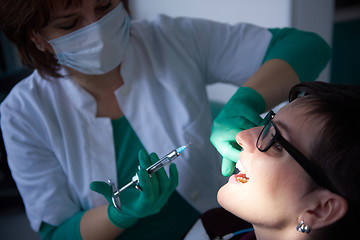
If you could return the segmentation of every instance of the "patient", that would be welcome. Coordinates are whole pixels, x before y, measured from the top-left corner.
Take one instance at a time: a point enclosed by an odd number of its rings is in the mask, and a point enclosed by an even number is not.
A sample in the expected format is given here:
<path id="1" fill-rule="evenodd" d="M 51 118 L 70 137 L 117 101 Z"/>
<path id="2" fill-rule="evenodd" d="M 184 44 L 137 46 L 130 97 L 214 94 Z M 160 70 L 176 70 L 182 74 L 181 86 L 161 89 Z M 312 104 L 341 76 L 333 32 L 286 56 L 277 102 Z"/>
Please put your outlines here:
<path id="1" fill-rule="evenodd" d="M 234 239 L 260 240 L 335 239 L 360 239 L 359 231 L 356 227 L 360 214 L 359 210 L 360 200 L 360 128 L 357 117 L 360 109 L 360 86 L 336 85 L 321 82 L 299 83 L 290 92 L 290 103 L 284 106 L 276 115 L 270 111 L 264 121 L 264 125 L 237 133 L 236 141 L 242 148 L 237 165 L 239 173 L 232 175 L 227 183 L 218 192 L 218 201 L 224 209 L 215 209 L 204 214 L 198 224 L 203 224 L 208 239 L 236 232 Z M 188 236 L 199 230 L 195 226 Z"/>

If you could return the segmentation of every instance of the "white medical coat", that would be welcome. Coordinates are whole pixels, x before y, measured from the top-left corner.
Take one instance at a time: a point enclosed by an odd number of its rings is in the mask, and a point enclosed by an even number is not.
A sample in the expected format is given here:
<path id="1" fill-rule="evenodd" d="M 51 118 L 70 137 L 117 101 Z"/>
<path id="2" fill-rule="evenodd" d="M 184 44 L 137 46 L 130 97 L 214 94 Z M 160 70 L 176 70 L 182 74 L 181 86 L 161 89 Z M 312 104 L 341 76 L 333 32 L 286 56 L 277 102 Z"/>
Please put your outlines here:
<path id="1" fill-rule="evenodd" d="M 160 156 L 177 147 L 191 142 L 190 146 L 176 161 L 179 173 L 179 181 L 178 192 L 193 206 L 201 212 L 217 206 L 216 195 L 217 191 L 226 180 L 221 174 L 221 158 L 209 141 L 212 121 L 206 85 L 218 82 L 232 83 L 240 86 L 260 67 L 272 35 L 267 29 L 247 24 L 229 25 L 196 19 L 181 18 L 173 19 L 162 15 L 151 21 L 138 21 L 132 23 L 130 41 L 125 58 L 121 65 L 121 74 L 125 83 L 115 92 L 119 105 L 148 152 L 155 152 Z M 18 188 L 22 196 L 32 228 L 37 231 L 42 221 L 56 226 L 79 211 L 105 204 L 106 200 L 100 195 L 88 189 L 92 181 L 104 181 L 117 178 L 112 127 L 110 118 L 96 117 L 96 103 L 93 97 L 68 77 L 45 80 L 36 71 L 16 85 L 1 106 L 1 126 L 8 156 L 9 165 Z"/>

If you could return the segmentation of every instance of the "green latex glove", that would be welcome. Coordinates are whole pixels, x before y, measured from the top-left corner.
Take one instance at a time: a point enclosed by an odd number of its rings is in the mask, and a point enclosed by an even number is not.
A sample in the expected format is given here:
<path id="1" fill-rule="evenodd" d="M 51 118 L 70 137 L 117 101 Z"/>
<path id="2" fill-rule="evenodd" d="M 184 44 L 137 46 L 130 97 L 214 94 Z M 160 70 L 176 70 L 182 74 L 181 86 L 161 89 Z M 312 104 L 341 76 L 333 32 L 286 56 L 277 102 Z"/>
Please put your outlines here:
<path id="1" fill-rule="evenodd" d="M 265 102 L 262 96 L 250 87 L 240 87 L 237 91 L 226 104 L 215 119 L 213 125 L 210 140 L 217 150 L 223 157 L 221 171 L 224 176 L 230 176 L 233 172 L 235 168 L 235 165 L 239 158 L 240 148 L 235 139 L 238 132 L 260 125 L 263 119 L 259 115 L 264 112 L 266 107 Z"/>
<path id="2" fill-rule="evenodd" d="M 150 177 L 146 170 L 147 167 L 159 160 L 158 156 L 154 153 L 151 153 L 149 157 L 144 150 L 139 150 L 139 156 L 140 170 L 138 171 L 139 185 L 142 191 L 137 190 L 135 187 L 131 187 L 120 193 L 121 207 L 121 213 L 113 206 L 111 196 L 112 198 L 112 189 L 110 185 L 104 182 L 92 182 L 90 185 L 90 189 L 103 195 L 109 203 L 108 210 L 107 208 L 108 217 L 113 224 L 118 227 L 124 229 L 131 227 L 138 219 L 154 214 L 158 213 L 166 203 L 170 196 L 175 190 L 178 184 L 178 174 L 176 165 L 172 163 L 169 168 L 170 178 L 168 176 L 163 168 L 159 170 Z"/>

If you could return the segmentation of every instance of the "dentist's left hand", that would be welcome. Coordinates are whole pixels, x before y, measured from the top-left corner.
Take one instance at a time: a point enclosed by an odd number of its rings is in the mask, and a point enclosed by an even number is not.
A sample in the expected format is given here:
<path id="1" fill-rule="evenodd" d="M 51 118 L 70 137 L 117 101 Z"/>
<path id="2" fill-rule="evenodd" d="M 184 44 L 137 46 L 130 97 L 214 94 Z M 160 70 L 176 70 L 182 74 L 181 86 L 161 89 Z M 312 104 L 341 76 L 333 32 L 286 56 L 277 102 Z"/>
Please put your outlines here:
<path id="1" fill-rule="evenodd" d="M 111 196 L 112 198 L 112 189 L 110 185 L 104 182 L 92 182 L 90 185 L 90 189 L 103 195 L 109 203 L 108 210 L 107 208 L 108 217 L 113 224 L 118 227 L 124 229 L 131 227 L 140 218 L 158 213 L 166 203 L 171 195 L 175 190 L 178 184 L 178 174 L 176 166 L 173 162 L 169 169 L 170 176 L 168 176 L 163 168 L 159 170 L 150 177 L 146 170 L 147 167 L 159 160 L 158 156 L 154 153 L 151 153 L 149 157 L 143 149 L 139 153 L 139 157 L 140 169 L 137 174 L 139 178 L 139 185 L 142 191 L 135 189 L 135 187 L 124 190 L 120 195 L 121 205 L 121 213 L 113 206 Z"/>

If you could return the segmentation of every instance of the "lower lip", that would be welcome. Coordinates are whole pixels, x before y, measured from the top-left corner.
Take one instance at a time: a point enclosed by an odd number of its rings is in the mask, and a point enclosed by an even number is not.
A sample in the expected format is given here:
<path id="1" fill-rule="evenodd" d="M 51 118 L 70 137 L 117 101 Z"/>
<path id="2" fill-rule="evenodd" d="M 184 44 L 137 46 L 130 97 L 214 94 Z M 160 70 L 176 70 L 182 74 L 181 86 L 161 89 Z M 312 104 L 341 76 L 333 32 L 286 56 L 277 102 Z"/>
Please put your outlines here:
<path id="1" fill-rule="evenodd" d="M 232 174 L 234 175 L 231 175 L 228 181 L 230 183 L 240 184 L 236 179 L 236 174 Z"/>
<path id="2" fill-rule="evenodd" d="M 244 184 L 246 183 L 238 182 L 236 179 L 237 174 L 232 174 L 234 175 L 231 175 L 228 181 L 230 183 L 240 184 Z"/>

